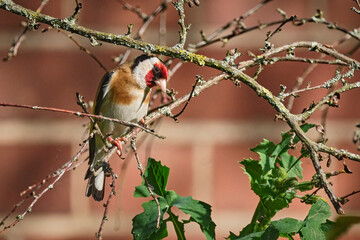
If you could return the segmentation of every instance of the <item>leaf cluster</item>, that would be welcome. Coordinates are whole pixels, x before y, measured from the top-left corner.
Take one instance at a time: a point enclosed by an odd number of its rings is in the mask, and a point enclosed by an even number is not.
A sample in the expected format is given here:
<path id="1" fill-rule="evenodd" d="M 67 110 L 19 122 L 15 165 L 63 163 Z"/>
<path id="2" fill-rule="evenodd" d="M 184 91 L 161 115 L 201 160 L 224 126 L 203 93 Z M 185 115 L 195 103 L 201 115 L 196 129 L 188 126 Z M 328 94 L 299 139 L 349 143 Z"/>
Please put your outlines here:
<path id="1" fill-rule="evenodd" d="M 160 207 L 160 227 L 157 229 L 157 222 L 159 214 L 157 205 L 155 201 L 151 200 L 142 204 L 144 211 L 133 218 L 133 227 L 132 232 L 134 240 L 144 240 L 149 239 L 153 240 L 165 238 L 168 234 L 167 229 L 167 223 L 170 222 L 173 226 L 177 235 L 178 239 L 186 239 L 185 234 L 184 225 L 193 222 L 197 223 L 208 240 L 215 239 L 215 224 L 211 218 L 211 206 L 201 201 L 193 199 L 192 197 L 184 197 L 179 195 L 174 191 L 166 189 L 169 173 L 169 168 L 154 159 L 149 158 L 147 166 L 144 175 L 148 183 L 152 188 L 153 193 L 156 194 Z M 134 193 L 134 197 L 149 197 L 150 195 L 144 180 L 141 185 L 137 186 Z M 183 220 L 173 212 L 174 207 L 178 208 L 181 211 L 189 216 L 189 219 Z"/>

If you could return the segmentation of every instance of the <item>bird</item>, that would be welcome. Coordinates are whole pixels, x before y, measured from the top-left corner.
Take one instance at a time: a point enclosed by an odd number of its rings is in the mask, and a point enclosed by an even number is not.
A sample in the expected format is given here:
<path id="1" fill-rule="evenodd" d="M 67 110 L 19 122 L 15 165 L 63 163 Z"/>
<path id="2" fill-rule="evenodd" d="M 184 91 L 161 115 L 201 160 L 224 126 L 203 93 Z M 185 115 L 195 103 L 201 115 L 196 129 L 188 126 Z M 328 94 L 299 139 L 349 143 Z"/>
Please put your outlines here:
<path id="1" fill-rule="evenodd" d="M 139 123 L 147 113 L 150 99 L 151 88 L 158 86 L 165 97 L 166 85 L 169 74 L 165 63 L 155 56 L 143 54 L 132 60 L 128 61 L 118 66 L 104 75 L 99 85 L 92 111 L 93 114 L 118 119 L 123 121 Z M 118 148 L 117 153 L 121 156 L 121 145 L 120 141 L 123 136 L 130 131 L 130 127 L 109 121 L 95 120 L 90 123 L 90 136 L 92 136 L 89 141 L 89 166 L 84 179 L 88 180 L 85 195 L 88 197 L 92 196 L 97 201 L 102 201 L 104 197 L 104 191 L 106 175 L 108 168 L 106 153 L 106 149 L 107 141 Z M 101 134 L 97 130 L 100 130 Z"/>

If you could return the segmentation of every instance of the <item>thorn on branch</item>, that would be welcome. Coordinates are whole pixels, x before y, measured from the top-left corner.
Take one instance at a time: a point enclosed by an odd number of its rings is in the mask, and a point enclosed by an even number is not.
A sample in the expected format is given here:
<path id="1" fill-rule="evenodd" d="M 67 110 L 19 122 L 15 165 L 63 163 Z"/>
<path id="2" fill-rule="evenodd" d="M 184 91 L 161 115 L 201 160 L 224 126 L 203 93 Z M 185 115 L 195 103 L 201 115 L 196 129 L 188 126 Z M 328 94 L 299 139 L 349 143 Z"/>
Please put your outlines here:
<path id="1" fill-rule="evenodd" d="M 316 22 L 322 22 L 326 20 L 324 19 L 322 10 L 318 9 L 317 8 L 316 13 L 312 18 L 313 21 Z"/>
<path id="2" fill-rule="evenodd" d="M 243 54 L 239 52 L 238 52 L 236 48 L 234 49 L 228 50 L 224 59 L 224 62 L 232 66 L 233 66 L 237 65 L 235 64 L 235 60 Z"/>
<path id="3" fill-rule="evenodd" d="M 187 2 L 189 7 L 192 8 L 195 4 L 195 6 L 199 6 L 200 4 L 200 0 L 188 0 L 185 2 Z"/>
<path id="4" fill-rule="evenodd" d="M 267 39 L 266 37 L 265 42 L 270 40 L 270 38 L 274 36 L 277 33 L 281 31 L 281 27 L 285 25 L 287 23 L 294 20 L 295 18 L 296 20 L 296 16 L 294 15 L 284 20 L 273 32 L 268 34 Z"/>
<path id="5" fill-rule="evenodd" d="M 181 111 L 177 114 L 172 116 L 172 117 L 176 122 L 178 121 L 177 117 L 181 115 L 184 111 L 189 103 L 192 97 L 196 95 L 194 94 L 196 87 L 199 82 L 204 81 L 202 76 L 198 75 L 197 74 L 195 83 L 192 87 L 192 89 L 189 95 L 189 97 L 185 104 L 185 105 Z"/>
<path id="6" fill-rule="evenodd" d="M 338 198 L 339 202 L 342 202 L 340 203 L 344 204 L 349 201 L 348 197 L 349 197 L 356 194 L 360 193 L 360 190 L 356 191 L 353 191 L 353 192 L 342 197 L 340 197 Z"/>
<path id="7" fill-rule="evenodd" d="M 107 72 L 107 69 L 95 55 L 90 52 L 90 50 L 89 50 L 78 42 L 72 35 L 73 34 L 67 34 L 66 32 L 59 29 L 58 28 L 58 32 L 62 34 L 67 37 L 80 48 L 80 50 L 84 52 L 88 55 L 106 72 Z M 46 30 L 46 31 L 50 28 L 47 28 L 42 31 Z"/>
<path id="8" fill-rule="evenodd" d="M 128 27 L 128 31 L 125 35 L 125 36 L 130 37 L 130 36 L 132 32 L 133 24 L 129 24 Z"/>
<path id="9" fill-rule="evenodd" d="M 276 11 L 282 16 L 284 20 L 287 19 L 287 15 L 286 12 L 279 8 L 277 8 Z"/>
<path id="10" fill-rule="evenodd" d="M 78 13 L 79 13 L 82 8 L 82 3 L 79 3 L 78 0 L 75 0 L 76 6 L 74 12 L 71 16 L 66 19 L 71 22 L 76 22 L 76 19 L 75 18 Z"/>
<path id="11" fill-rule="evenodd" d="M 330 167 L 332 161 L 331 154 L 328 154 L 328 157 L 326 166 L 329 167 Z"/>
<path id="12" fill-rule="evenodd" d="M 94 36 L 90 35 L 89 40 L 90 40 L 90 44 L 94 47 L 97 46 L 101 46 L 102 44 L 98 42 Z"/>
<path id="13" fill-rule="evenodd" d="M 335 92 L 326 103 L 327 104 L 332 107 L 339 107 L 338 103 L 340 98 L 340 93 L 336 92 Z"/>
<path id="14" fill-rule="evenodd" d="M 345 174 L 346 173 L 351 174 L 354 173 L 350 170 L 345 162 L 345 160 L 343 160 L 343 165 Z"/>
<path id="15" fill-rule="evenodd" d="M 134 7 L 128 3 L 121 0 L 115 0 L 124 6 L 122 7 L 126 10 L 128 10 L 134 13 L 140 17 L 143 21 L 145 21 L 149 18 L 148 15 L 141 11 L 140 7 Z"/>

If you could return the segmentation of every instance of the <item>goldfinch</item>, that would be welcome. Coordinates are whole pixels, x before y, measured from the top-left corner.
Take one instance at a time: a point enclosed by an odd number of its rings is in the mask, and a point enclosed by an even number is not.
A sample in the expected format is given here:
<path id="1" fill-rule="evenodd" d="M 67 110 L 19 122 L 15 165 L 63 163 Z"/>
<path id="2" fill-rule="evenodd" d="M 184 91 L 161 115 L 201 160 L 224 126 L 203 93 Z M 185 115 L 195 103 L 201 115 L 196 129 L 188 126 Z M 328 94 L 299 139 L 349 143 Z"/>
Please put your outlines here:
<path id="1" fill-rule="evenodd" d="M 162 61 L 154 56 L 149 56 L 144 54 L 133 60 L 120 65 L 113 70 L 105 74 L 100 83 L 97 92 L 93 108 L 93 114 L 109 117 L 131 122 L 139 122 L 147 114 L 150 97 L 151 87 L 158 86 L 164 92 L 166 92 L 166 84 L 168 76 L 168 70 Z M 90 139 L 89 146 L 89 167 L 84 178 L 88 180 L 85 194 L 89 197 L 91 195 L 97 201 L 103 200 L 104 196 L 104 190 L 107 167 L 107 160 L 104 159 L 106 152 L 105 139 L 102 138 L 100 134 L 95 131 L 94 136 Z M 131 128 L 109 121 L 101 121 L 95 120 L 104 137 L 110 139 L 114 138 L 117 139 L 125 135 Z M 119 141 L 110 140 L 119 148 L 121 148 Z M 90 126 L 90 135 L 95 127 L 93 122 Z"/>

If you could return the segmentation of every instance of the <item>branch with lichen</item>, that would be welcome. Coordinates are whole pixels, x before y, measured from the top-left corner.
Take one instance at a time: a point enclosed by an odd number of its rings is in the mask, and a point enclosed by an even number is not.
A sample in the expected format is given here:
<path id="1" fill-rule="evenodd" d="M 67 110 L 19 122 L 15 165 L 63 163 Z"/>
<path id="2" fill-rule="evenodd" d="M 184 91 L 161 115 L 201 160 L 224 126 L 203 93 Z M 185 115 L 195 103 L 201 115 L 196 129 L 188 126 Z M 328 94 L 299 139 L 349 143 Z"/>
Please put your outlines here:
<path id="1" fill-rule="evenodd" d="M 263 54 L 249 61 L 242 62 L 238 65 L 234 65 L 233 61 L 223 60 L 218 60 L 194 53 L 187 50 L 183 49 L 185 42 L 187 29 L 183 21 L 185 16 L 181 16 L 181 6 L 183 6 L 183 1 L 177 1 L 178 9 L 180 13 L 180 25 L 182 29 L 179 44 L 172 47 L 155 45 L 131 38 L 129 34 L 119 35 L 97 31 L 77 25 L 73 19 L 59 19 L 46 15 L 32 11 L 14 3 L 10 0 L 1 0 L 0 7 L 10 12 L 23 16 L 28 19 L 31 24 L 35 26 L 39 23 L 44 23 L 56 28 L 77 34 L 88 38 L 92 44 L 96 44 L 100 41 L 114 44 L 140 50 L 147 53 L 158 54 L 175 58 L 194 63 L 200 66 L 206 66 L 223 72 L 222 77 L 226 76 L 233 80 L 236 84 L 240 81 L 251 88 L 257 95 L 269 103 L 277 112 L 280 117 L 287 122 L 290 127 L 299 138 L 304 146 L 310 154 L 314 167 L 322 185 L 338 213 L 343 212 L 335 195 L 333 192 L 319 163 L 318 152 L 326 152 L 334 156 L 338 156 L 339 150 L 327 147 L 314 142 L 307 137 L 300 127 L 301 122 L 307 119 L 322 105 L 327 104 L 331 96 L 327 96 L 317 104 L 307 111 L 300 115 L 293 114 L 283 105 L 282 99 L 276 96 L 266 88 L 257 82 L 255 78 L 244 73 L 243 70 L 253 66 L 264 66 L 274 59 L 274 55 L 284 51 L 297 48 L 306 48 L 310 51 L 323 53 L 339 61 L 338 65 L 343 65 L 347 66 L 354 71 L 359 69 L 360 63 L 349 57 L 344 55 L 331 48 L 316 42 L 298 42 L 273 49 L 272 46 L 268 46 Z M 148 116 L 147 121 L 150 122 L 162 116 L 173 116 L 171 110 L 187 100 L 190 96 L 184 96 L 168 106 L 163 107 Z M 351 32 L 330 23 L 324 20 L 321 13 L 319 13 L 312 18 L 305 21 L 326 24 L 329 28 L 333 28 L 348 34 L 357 40 L 360 40 L 355 32 Z M 333 91 L 339 93 L 360 87 L 360 82 L 355 83 L 345 83 L 343 87 Z M 215 81 L 210 80 L 198 86 L 194 89 L 194 95 L 213 85 Z M 343 159 L 347 157 L 352 160 L 360 161 L 360 156 L 350 153 L 342 154 Z M 293 18 L 292 20 L 294 25 L 299 26 L 304 24 L 304 19 Z M 290 20 L 281 20 L 267 25 L 285 24 L 283 23 Z M 125 137 L 130 139 L 138 133 L 133 131 Z M 240 35 L 235 32 L 233 36 Z"/>

